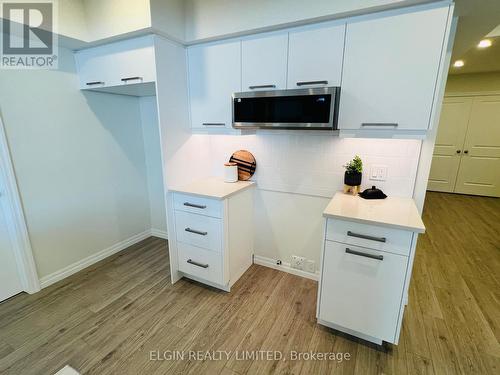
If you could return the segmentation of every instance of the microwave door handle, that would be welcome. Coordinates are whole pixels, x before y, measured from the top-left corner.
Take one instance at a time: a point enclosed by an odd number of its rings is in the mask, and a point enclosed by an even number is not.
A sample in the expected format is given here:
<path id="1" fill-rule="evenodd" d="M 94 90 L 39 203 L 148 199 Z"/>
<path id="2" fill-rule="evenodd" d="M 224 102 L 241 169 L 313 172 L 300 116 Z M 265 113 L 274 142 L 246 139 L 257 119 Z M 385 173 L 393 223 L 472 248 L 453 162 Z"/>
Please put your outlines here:
<path id="1" fill-rule="evenodd" d="M 315 85 L 320 85 L 318 84 L 327 85 L 328 83 L 328 81 L 326 80 L 319 80 L 317 81 L 300 81 L 295 84 L 298 86 Z"/>
<path id="2" fill-rule="evenodd" d="M 269 85 L 259 85 L 249 86 L 249 89 L 253 90 L 253 89 L 270 88 L 276 88 L 276 85 L 272 84 L 267 84 Z"/>

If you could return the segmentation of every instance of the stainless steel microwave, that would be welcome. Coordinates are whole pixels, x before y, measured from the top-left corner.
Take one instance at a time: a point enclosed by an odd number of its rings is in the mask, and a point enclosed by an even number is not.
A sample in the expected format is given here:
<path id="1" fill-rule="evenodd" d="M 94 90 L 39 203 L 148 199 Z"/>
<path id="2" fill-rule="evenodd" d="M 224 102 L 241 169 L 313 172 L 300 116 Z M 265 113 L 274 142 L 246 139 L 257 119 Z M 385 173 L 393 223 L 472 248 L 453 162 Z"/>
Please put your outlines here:
<path id="1" fill-rule="evenodd" d="M 340 87 L 321 87 L 319 88 L 264 91 L 241 92 L 233 94 L 233 127 L 240 129 L 250 128 L 277 129 L 337 130 L 338 108 L 340 93 Z"/>

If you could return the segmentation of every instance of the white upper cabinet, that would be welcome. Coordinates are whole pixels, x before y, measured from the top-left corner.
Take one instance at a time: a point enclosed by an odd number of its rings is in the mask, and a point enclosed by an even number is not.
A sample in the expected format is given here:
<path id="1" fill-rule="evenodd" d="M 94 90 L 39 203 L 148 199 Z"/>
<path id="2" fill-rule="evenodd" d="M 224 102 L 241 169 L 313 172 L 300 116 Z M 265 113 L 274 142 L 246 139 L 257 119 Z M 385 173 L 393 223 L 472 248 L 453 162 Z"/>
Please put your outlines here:
<path id="1" fill-rule="evenodd" d="M 349 23 L 346 30 L 346 41 L 340 101 L 339 129 L 355 129 L 428 130 L 447 23 L 449 6 L 402 14 L 393 13 L 380 18 Z"/>
<path id="2" fill-rule="evenodd" d="M 207 129 L 232 127 L 232 93 L 241 91 L 241 41 L 227 43 L 189 47 L 188 52 L 190 105 L 191 111 L 191 123 L 193 128 L 203 128 Z"/>
<path id="3" fill-rule="evenodd" d="M 289 35 L 288 70 L 287 89 L 328 86 L 340 86 L 341 81 L 345 28 L 345 23 L 333 26 L 291 31 Z"/>
<path id="4" fill-rule="evenodd" d="M 139 96 L 146 95 L 155 95 L 154 84 L 156 78 L 153 39 L 152 35 L 143 37 L 127 40 L 87 49 L 75 53 L 75 57 L 80 80 L 80 88 L 94 90 Z"/>
<path id="5" fill-rule="evenodd" d="M 280 89 L 286 89 L 288 37 L 288 33 L 285 33 L 252 39 L 242 40 L 242 91 Z"/>

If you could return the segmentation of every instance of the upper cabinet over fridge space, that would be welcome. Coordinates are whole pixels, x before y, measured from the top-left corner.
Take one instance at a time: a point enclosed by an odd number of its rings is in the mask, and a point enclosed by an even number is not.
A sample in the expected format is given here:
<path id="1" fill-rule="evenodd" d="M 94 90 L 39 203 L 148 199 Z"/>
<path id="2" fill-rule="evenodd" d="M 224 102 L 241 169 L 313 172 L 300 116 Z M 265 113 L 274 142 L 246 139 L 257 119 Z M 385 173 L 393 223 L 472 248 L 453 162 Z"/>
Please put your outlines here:
<path id="1" fill-rule="evenodd" d="M 153 36 L 146 36 L 138 38 L 131 39 L 79 51 L 75 53 L 76 64 L 78 69 L 81 89 L 137 96 L 155 95 L 155 82 L 156 78 Z"/>

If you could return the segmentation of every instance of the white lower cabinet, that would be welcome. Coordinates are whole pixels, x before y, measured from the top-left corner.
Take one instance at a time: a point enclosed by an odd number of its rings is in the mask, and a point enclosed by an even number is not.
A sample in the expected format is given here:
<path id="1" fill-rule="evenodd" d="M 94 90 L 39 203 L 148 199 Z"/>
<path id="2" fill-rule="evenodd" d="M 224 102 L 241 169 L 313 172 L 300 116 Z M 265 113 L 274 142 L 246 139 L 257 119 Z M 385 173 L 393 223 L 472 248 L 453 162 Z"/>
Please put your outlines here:
<path id="1" fill-rule="evenodd" d="M 328 218 L 326 224 L 318 300 L 318 323 L 379 344 L 383 342 L 398 343 L 413 258 L 415 233 L 409 230 L 390 228 L 374 224 L 366 224 L 334 218 Z"/>
<path id="2" fill-rule="evenodd" d="M 183 192 L 174 192 L 173 197 L 175 232 L 175 245 L 177 256 L 177 270 L 184 276 L 217 288 L 229 291 L 231 287 L 253 263 L 253 189 L 247 189 L 223 198 L 211 198 Z"/>
<path id="3" fill-rule="evenodd" d="M 389 342 L 394 342 L 402 298 L 408 258 L 403 256 L 371 249 L 339 243 L 327 240 L 325 244 L 321 290 L 322 299 L 319 312 L 320 319 L 360 333 Z"/>

